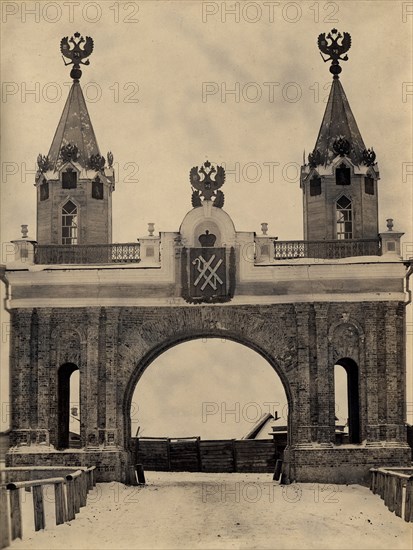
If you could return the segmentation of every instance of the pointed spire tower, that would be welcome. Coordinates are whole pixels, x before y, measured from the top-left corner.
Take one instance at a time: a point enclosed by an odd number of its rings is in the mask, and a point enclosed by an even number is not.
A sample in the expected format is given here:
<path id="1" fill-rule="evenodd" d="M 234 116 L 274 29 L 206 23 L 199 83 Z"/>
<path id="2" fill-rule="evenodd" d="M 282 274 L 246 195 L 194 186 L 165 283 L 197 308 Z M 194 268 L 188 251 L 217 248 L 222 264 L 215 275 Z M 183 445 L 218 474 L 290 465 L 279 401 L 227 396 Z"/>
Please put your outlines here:
<path id="1" fill-rule="evenodd" d="M 115 187 L 115 181 L 112 153 L 108 153 L 107 160 L 101 155 L 81 87 L 79 82 L 82 72 L 79 65 L 89 65 L 89 60 L 83 61 L 93 52 L 93 40 L 89 37 L 83 38 L 76 32 L 69 40 L 66 36 L 61 42 L 61 53 L 70 60 L 65 65 L 73 65 L 70 74 L 73 82 L 47 157 L 40 154 L 37 159 L 38 167 L 35 183 L 37 190 L 37 239 L 39 244 L 77 245 L 82 244 L 110 244 L 112 237 L 112 193 Z"/>
<path id="2" fill-rule="evenodd" d="M 349 57 L 344 54 L 351 48 L 351 37 L 346 31 L 343 35 L 334 28 L 327 36 L 323 33 L 318 38 L 318 44 L 324 62 L 331 61 L 330 71 L 333 75 L 333 81 L 325 112 L 314 149 L 308 156 L 308 164 L 304 163 L 301 170 L 300 185 L 303 191 L 304 211 L 304 240 L 357 239 L 378 239 L 378 208 L 377 185 L 379 174 L 374 151 L 366 148 L 339 77 L 342 70 L 338 61 L 346 61 Z"/>

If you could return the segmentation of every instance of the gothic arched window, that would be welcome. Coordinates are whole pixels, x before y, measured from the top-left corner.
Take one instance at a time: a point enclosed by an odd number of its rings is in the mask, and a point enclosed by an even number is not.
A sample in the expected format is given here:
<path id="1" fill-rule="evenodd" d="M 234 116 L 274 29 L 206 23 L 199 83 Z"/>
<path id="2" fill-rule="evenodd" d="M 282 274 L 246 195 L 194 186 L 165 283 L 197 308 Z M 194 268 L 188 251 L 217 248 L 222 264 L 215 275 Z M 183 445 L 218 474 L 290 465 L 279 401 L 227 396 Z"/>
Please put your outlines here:
<path id="1" fill-rule="evenodd" d="M 66 202 L 62 209 L 62 244 L 77 244 L 78 236 L 78 209 L 76 205 L 70 200 Z"/>
<path id="2" fill-rule="evenodd" d="M 336 223 L 337 239 L 341 240 L 352 239 L 353 237 L 353 229 L 352 204 L 351 200 L 347 197 L 343 195 L 337 200 L 336 205 Z"/>

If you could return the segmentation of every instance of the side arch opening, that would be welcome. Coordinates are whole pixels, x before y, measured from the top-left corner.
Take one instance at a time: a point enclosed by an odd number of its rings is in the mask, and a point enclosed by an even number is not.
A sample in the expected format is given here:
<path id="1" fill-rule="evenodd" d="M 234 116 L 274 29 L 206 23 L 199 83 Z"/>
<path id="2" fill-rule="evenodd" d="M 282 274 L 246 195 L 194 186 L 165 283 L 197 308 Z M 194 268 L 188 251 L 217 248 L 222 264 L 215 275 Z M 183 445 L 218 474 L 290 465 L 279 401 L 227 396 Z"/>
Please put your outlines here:
<path id="1" fill-rule="evenodd" d="M 345 413 L 347 417 L 348 439 L 348 444 L 357 444 L 361 443 L 360 414 L 359 376 L 359 368 L 357 364 L 353 359 L 347 358 L 343 358 L 336 362 L 334 367 L 335 395 L 336 403 L 340 394 L 345 400 L 346 406 Z M 344 416 L 342 411 L 340 416 Z"/>
<path id="2" fill-rule="evenodd" d="M 80 437 L 75 437 L 79 430 L 80 422 L 79 378 L 79 370 L 76 364 L 70 363 L 64 363 L 58 370 L 57 392 L 58 414 L 57 449 L 61 450 L 73 447 L 80 447 Z M 79 425 L 71 431 L 71 420 L 74 425 Z"/>

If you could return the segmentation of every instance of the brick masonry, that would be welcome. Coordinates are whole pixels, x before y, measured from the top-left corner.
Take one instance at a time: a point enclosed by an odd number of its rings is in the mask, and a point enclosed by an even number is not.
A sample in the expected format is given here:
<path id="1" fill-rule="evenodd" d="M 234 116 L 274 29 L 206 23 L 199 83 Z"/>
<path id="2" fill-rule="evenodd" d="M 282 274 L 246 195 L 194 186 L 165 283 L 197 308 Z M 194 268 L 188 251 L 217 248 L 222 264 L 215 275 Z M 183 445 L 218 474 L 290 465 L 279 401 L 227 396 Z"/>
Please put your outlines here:
<path id="1" fill-rule="evenodd" d="M 266 358 L 278 374 L 284 386 L 289 404 L 288 446 L 285 455 L 285 477 L 299 481 L 353 482 L 365 480 L 370 467 L 381 465 L 404 465 L 409 463 L 410 451 L 406 443 L 405 412 L 405 373 L 403 336 L 404 310 L 403 302 L 376 302 L 298 303 L 294 304 L 151 307 L 19 308 L 12 310 L 11 371 L 12 375 L 11 394 L 12 404 L 11 449 L 7 456 L 7 465 L 39 464 L 97 464 L 100 480 L 125 480 L 130 447 L 130 408 L 134 389 L 144 371 L 159 354 L 178 343 L 195 338 L 211 336 L 227 338 L 249 346 Z M 361 445 L 335 446 L 334 391 L 334 364 L 345 357 L 358 364 Z M 79 368 L 81 383 L 81 450 L 56 451 L 58 427 L 57 400 L 57 368 L 66 363 L 73 363 Z"/>

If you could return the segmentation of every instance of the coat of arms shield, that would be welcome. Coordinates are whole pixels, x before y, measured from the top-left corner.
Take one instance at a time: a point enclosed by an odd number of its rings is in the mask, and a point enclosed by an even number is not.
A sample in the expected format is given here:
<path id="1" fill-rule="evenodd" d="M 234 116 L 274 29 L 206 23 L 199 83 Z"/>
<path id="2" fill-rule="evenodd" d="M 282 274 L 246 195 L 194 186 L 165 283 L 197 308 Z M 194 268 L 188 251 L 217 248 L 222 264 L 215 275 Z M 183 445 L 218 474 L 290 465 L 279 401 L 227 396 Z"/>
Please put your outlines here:
<path id="1" fill-rule="evenodd" d="M 209 303 L 229 301 L 233 297 L 235 278 L 232 274 L 235 269 L 234 254 L 234 248 L 229 249 L 222 247 L 200 247 L 196 248 L 184 249 L 182 256 L 182 283 L 183 297 L 189 302 L 196 303 L 200 303 L 204 302 Z M 231 277 L 229 277 L 228 266 L 231 267 Z"/>

